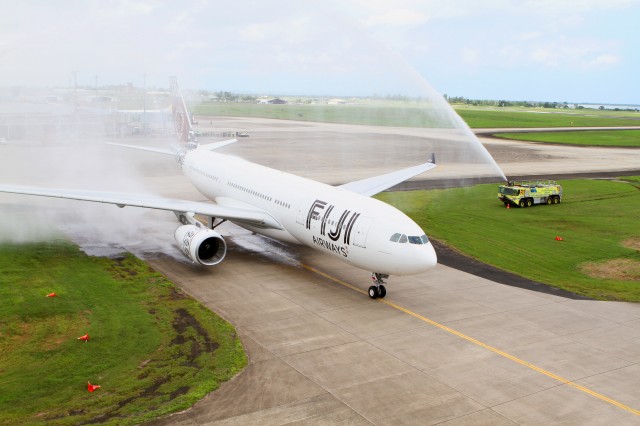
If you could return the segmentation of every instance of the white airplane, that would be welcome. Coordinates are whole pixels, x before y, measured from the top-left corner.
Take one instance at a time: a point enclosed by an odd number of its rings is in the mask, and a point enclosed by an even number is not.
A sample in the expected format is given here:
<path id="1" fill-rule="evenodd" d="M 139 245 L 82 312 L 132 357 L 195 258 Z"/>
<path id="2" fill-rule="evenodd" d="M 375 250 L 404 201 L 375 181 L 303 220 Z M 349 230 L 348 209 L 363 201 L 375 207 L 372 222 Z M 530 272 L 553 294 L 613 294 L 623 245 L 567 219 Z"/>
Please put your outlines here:
<path id="1" fill-rule="evenodd" d="M 434 156 L 426 163 L 386 174 L 348 183 L 335 187 L 249 162 L 236 157 L 212 152 L 237 140 L 236 139 L 204 145 L 197 144 L 185 104 L 173 77 L 172 86 L 174 93 L 174 116 L 181 145 L 175 150 L 117 144 L 123 146 L 177 156 L 184 174 L 198 191 L 215 203 L 197 202 L 140 194 L 4 185 L 0 185 L 0 192 L 70 199 L 114 204 L 119 207 L 132 206 L 173 211 L 181 223 L 173 234 L 185 256 L 197 264 L 216 265 L 226 257 L 227 247 L 225 240 L 215 229 L 218 225 L 227 220 L 249 230 L 284 242 L 302 244 L 326 253 L 359 268 L 372 271 L 373 284 L 367 291 L 372 299 L 386 296 L 385 280 L 392 274 L 407 275 L 421 273 L 436 265 L 437 259 L 435 251 L 424 232 L 414 221 L 396 208 L 370 197 L 401 182 L 436 167 Z M 206 226 L 194 218 L 196 214 L 209 218 Z"/>

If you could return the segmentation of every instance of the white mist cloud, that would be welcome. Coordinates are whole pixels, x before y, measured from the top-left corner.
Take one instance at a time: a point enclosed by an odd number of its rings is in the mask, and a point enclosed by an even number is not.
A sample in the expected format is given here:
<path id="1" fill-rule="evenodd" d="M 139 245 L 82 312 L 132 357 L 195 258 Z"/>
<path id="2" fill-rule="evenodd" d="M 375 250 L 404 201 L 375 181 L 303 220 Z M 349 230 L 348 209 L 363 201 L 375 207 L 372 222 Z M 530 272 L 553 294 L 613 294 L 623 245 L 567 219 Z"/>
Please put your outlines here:
<path id="1" fill-rule="evenodd" d="M 397 26 L 408 27 L 423 24 L 428 21 L 429 17 L 428 15 L 417 10 L 405 9 L 392 9 L 378 15 L 369 16 L 360 21 L 366 27 L 382 25 L 389 26 Z"/>

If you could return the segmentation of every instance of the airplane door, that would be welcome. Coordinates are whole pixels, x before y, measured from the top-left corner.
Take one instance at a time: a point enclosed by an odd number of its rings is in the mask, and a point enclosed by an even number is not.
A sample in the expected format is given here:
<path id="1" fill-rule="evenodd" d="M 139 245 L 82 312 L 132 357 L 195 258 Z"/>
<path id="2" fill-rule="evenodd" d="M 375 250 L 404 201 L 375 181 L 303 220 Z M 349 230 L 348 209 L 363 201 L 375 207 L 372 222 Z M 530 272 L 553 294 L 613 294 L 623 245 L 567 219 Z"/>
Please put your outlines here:
<path id="1" fill-rule="evenodd" d="M 303 199 L 300 203 L 298 207 L 298 211 L 296 220 L 298 224 L 305 226 L 306 226 L 307 217 L 312 201 L 309 199 Z"/>
<path id="2" fill-rule="evenodd" d="M 369 230 L 373 222 L 373 218 L 367 217 L 360 217 L 357 221 L 355 226 L 354 233 L 353 244 L 362 248 L 366 248 L 366 241 Z"/>

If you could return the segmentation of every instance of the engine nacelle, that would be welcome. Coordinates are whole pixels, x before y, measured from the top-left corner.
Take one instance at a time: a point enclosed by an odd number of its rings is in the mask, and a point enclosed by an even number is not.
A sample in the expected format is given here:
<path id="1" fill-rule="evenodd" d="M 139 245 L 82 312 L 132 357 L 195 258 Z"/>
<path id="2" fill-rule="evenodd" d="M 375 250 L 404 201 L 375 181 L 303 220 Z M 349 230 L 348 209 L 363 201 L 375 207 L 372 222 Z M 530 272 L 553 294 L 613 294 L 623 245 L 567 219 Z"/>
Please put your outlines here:
<path id="1" fill-rule="evenodd" d="M 175 230 L 174 237 L 186 257 L 199 264 L 210 266 L 218 264 L 224 259 L 227 249 L 226 243 L 222 236 L 213 230 L 193 225 L 182 225 Z"/>

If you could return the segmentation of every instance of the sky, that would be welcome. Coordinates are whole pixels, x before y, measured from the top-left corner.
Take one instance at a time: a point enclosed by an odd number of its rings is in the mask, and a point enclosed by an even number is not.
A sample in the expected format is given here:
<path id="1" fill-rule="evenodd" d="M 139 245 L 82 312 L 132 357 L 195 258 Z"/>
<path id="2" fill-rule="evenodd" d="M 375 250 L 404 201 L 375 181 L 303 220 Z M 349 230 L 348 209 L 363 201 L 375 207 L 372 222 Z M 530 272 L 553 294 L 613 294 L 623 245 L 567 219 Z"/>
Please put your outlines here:
<path id="1" fill-rule="evenodd" d="M 36 0 L 22 2 L 0 0 L 3 12 L 0 17 L 0 86 L 43 86 L 70 87 L 75 79 L 83 86 L 131 83 L 139 87 L 168 88 L 168 76 L 177 75 L 183 88 L 279 95 L 363 96 L 397 94 L 430 97 L 437 93 L 476 99 L 491 99 L 622 104 L 640 104 L 640 0 L 341 0 L 337 1 L 297 0 L 176 1 L 164 0 Z"/>

